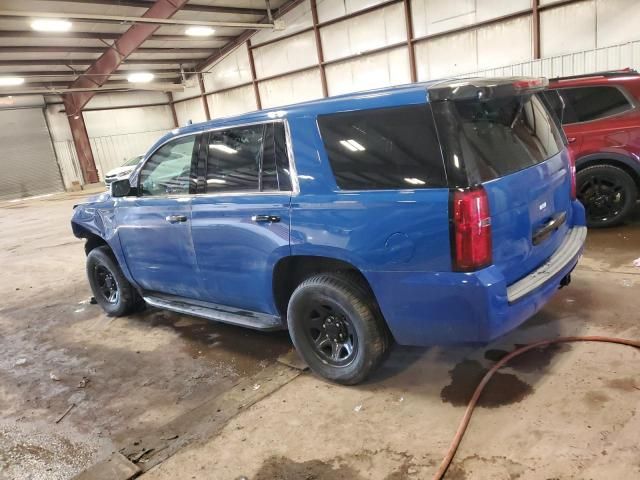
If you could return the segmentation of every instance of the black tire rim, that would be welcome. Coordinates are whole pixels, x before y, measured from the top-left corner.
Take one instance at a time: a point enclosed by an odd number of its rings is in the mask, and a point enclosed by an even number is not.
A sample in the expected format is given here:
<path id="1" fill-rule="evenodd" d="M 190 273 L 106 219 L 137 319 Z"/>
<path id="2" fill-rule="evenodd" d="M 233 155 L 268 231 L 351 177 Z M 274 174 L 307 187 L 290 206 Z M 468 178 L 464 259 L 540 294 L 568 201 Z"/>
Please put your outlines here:
<path id="1" fill-rule="evenodd" d="M 94 278 L 98 289 L 98 293 L 102 296 L 103 300 L 111 304 L 116 304 L 119 299 L 119 292 L 117 283 L 113 274 L 109 269 L 102 265 L 96 265 L 94 268 Z"/>
<path id="2" fill-rule="evenodd" d="M 624 185 L 615 177 L 595 175 L 590 175 L 581 182 L 578 194 L 578 199 L 585 205 L 588 220 L 594 222 L 605 222 L 613 220 L 621 214 L 624 209 L 627 197 Z"/>
<path id="3" fill-rule="evenodd" d="M 315 355 L 325 363 L 334 367 L 344 367 L 350 364 L 356 356 L 358 347 L 357 335 L 354 327 L 348 316 L 327 302 L 313 304 L 308 310 L 304 320 L 305 335 Z"/>

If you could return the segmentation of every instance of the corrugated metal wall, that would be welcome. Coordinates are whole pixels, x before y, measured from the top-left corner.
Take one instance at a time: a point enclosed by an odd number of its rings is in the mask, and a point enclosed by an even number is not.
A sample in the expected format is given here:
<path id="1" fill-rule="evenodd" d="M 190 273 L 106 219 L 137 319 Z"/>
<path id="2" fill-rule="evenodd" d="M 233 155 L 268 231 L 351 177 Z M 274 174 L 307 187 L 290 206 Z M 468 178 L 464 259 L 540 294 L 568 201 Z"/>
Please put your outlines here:
<path id="1" fill-rule="evenodd" d="M 544 75 L 548 77 L 624 67 L 640 68 L 640 28 L 640 3 L 636 0 L 584 0 L 569 4 L 555 0 L 540 0 L 540 60 L 534 59 L 533 36 L 532 0 L 409 0 L 417 81 L 472 74 L 493 75 Z M 328 94 L 332 95 L 410 82 L 411 74 L 404 1 L 392 2 L 380 0 L 317 0 L 317 12 Z M 261 103 L 264 108 L 322 97 L 321 69 L 318 65 L 316 41 L 312 26 L 311 0 L 307 0 L 283 16 L 287 28 L 282 31 L 260 31 L 250 39 Z M 254 92 L 247 44 L 243 44 L 204 73 L 204 94 L 213 118 L 254 110 L 257 104 Z M 193 88 L 175 96 L 176 100 L 191 99 L 180 117 L 204 118 L 203 105 L 192 98 L 203 93 L 195 81 Z M 509 16 L 513 17 L 488 24 L 481 23 Z"/>

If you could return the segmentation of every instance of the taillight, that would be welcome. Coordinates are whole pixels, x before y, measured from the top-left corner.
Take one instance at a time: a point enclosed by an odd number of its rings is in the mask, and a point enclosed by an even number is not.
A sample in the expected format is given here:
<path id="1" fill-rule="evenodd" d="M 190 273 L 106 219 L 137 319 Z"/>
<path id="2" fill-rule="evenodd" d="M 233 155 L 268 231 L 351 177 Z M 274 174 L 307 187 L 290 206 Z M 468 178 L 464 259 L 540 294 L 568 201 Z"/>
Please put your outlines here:
<path id="1" fill-rule="evenodd" d="M 470 271 L 479 269 L 492 263 L 491 219 L 487 195 L 483 187 L 476 187 L 471 189 L 453 191 L 451 214 L 453 269 L 457 271 Z"/>
<path id="2" fill-rule="evenodd" d="M 570 171 L 571 189 L 571 200 L 575 200 L 577 195 L 576 188 L 576 171 L 575 160 L 572 153 L 570 149 L 567 149 L 569 156 L 569 167 Z"/>

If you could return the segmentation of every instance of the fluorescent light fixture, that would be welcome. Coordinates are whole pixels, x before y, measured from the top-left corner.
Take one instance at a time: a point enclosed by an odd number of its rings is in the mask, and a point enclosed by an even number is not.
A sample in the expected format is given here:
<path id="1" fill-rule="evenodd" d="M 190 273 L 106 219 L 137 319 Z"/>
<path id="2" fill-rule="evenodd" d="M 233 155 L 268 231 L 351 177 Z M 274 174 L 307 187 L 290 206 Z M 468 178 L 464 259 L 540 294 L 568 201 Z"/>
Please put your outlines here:
<path id="1" fill-rule="evenodd" d="M 72 23 L 66 20 L 62 19 L 39 19 L 32 21 L 31 26 L 32 30 L 47 32 L 67 32 L 72 28 Z"/>
<path id="2" fill-rule="evenodd" d="M 365 147 L 356 141 L 352 139 L 347 139 L 349 140 L 341 140 L 340 143 L 342 145 L 349 150 L 353 152 L 366 150 Z"/>
<path id="3" fill-rule="evenodd" d="M 411 177 L 413 178 L 404 178 L 404 181 L 412 185 L 425 185 L 426 182 L 420 179 Z"/>
<path id="4" fill-rule="evenodd" d="M 220 144 L 210 144 L 210 149 L 215 149 L 224 153 L 231 154 L 236 154 L 237 150 L 227 146 L 228 145 Z"/>
<path id="5" fill-rule="evenodd" d="M 205 26 L 193 26 L 185 29 L 185 34 L 188 36 L 200 37 L 204 37 L 213 35 L 215 31 L 213 28 Z"/>
<path id="6" fill-rule="evenodd" d="M 24 83 L 25 79 L 21 77 L 9 76 L 0 76 L 0 87 L 11 86 L 16 86 L 21 85 Z"/>
<path id="7" fill-rule="evenodd" d="M 226 180 L 220 179 L 208 179 L 207 182 L 209 184 L 226 184 Z"/>
<path id="8" fill-rule="evenodd" d="M 127 76 L 127 80 L 132 83 L 147 83 L 152 81 L 155 77 L 153 73 L 147 72 L 135 72 L 137 73 L 132 73 Z"/>

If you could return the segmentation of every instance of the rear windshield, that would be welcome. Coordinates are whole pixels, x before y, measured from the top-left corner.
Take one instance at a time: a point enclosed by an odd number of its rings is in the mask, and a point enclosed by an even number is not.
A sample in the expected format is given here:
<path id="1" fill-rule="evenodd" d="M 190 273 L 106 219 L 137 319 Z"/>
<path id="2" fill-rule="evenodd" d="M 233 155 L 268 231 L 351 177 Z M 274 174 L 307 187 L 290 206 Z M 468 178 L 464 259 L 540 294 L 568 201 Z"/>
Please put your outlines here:
<path id="1" fill-rule="evenodd" d="M 445 187 L 447 183 L 443 161 L 432 115 L 427 104 L 409 106 L 353 111 L 318 116 L 318 123 L 332 170 L 339 188 L 345 190 L 373 190 L 430 188 Z"/>
<path id="2" fill-rule="evenodd" d="M 451 186 L 467 186 L 477 184 L 507 175 L 540 163 L 559 153 L 564 147 L 562 136 L 552 116 L 537 95 L 523 95 L 492 98 L 484 101 L 472 100 L 433 102 L 433 108 L 447 166 L 447 170 Z"/>

